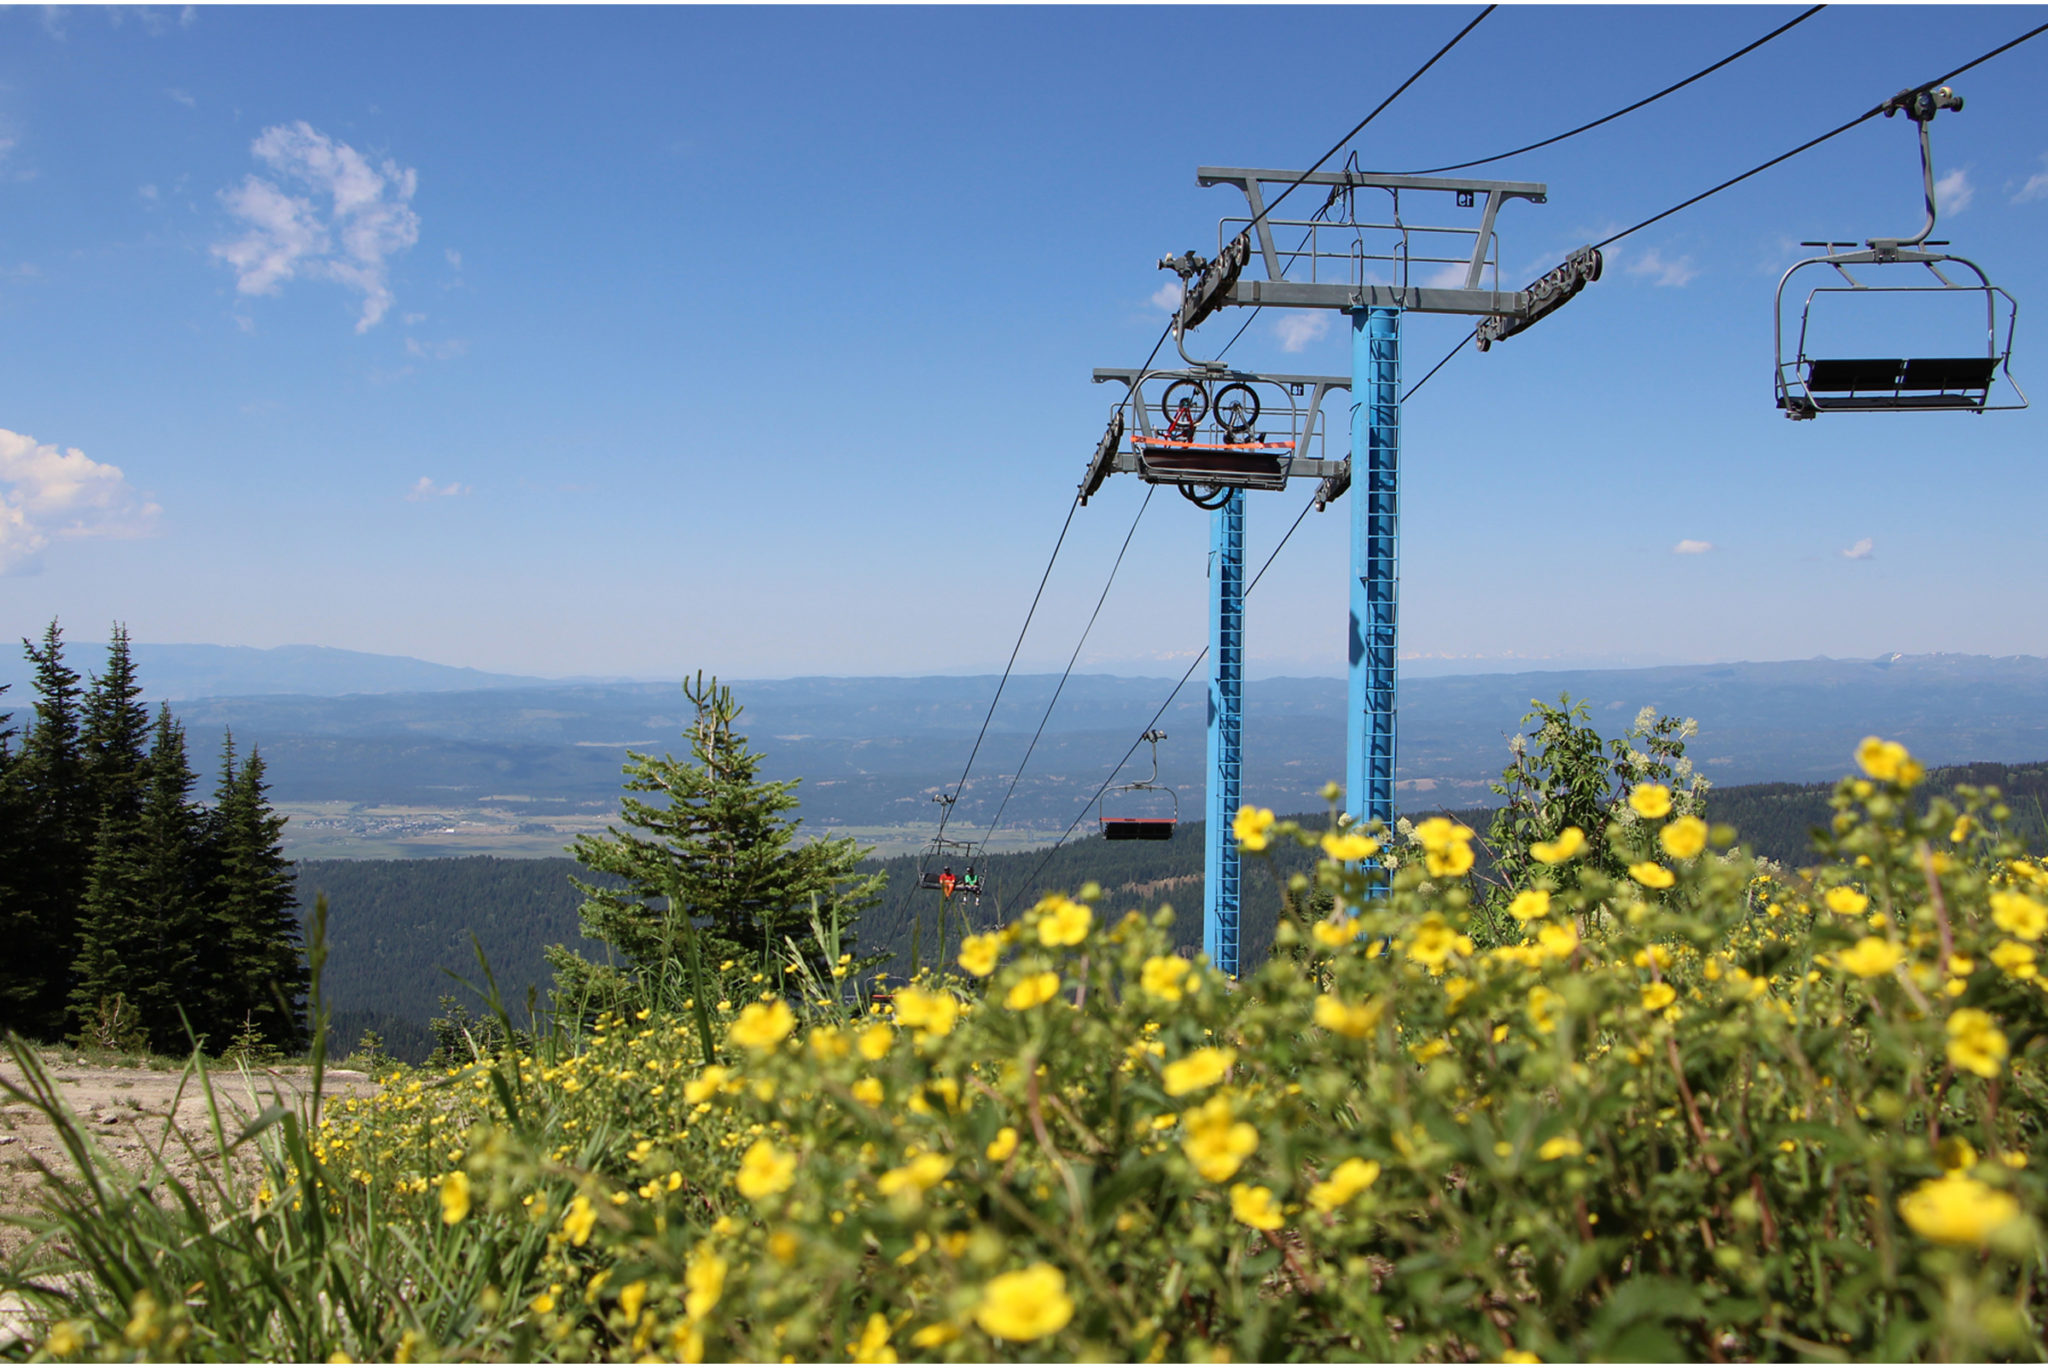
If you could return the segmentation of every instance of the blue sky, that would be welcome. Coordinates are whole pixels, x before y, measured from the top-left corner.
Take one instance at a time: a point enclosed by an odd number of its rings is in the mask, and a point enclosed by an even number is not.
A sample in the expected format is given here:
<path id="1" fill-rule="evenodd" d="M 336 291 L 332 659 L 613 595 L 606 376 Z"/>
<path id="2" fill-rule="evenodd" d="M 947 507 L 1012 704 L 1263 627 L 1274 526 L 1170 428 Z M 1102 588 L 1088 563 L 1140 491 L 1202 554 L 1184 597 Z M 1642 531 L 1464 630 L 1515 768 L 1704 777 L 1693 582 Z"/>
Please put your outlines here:
<path id="1" fill-rule="evenodd" d="M 1160 254 L 1212 246 L 1233 192 L 1195 186 L 1197 164 L 1305 167 L 1475 12 L 1471 7 L 628 10 L 372 8 L 0 11 L 0 633 L 30 635 L 55 614 L 82 643 L 121 619 L 140 641 L 331 645 L 534 674 L 908 674 L 1001 668 L 1110 403 L 1091 368 L 1140 363 L 1162 326 Z M 1404 453 L 1402 650 L 1413 670 L 1946 651 L 2048 654 L 2044 412 L 1784 421 L 1771 407 L 1770 295 L 1802 238 L 1909 234 L 1918 223 L 1916 150 L 1904 120 L 1877 120 L 1616 246 L 1605 279 L 1521 337 L 1458 358 L 1407 407 Z M 1471 174 L 1547 182 L 1547 205 L 1512 204 L 1500 223 L 1508 284 L 2043 22 L 2048 7 L 1835 7 L 1720 74 L 1596 133 Z M 1492 154 L 1609 112 L 1762 35 L 1796 7 L 1502 7 L 1361 136 L 1361 165 L 1397 171 Z M 2048 36 L 1960 78 L 1968 108 L 1933 127 L 1949 237 L 2022 301 L 2013 372 L 2048 400 L 2048 227 Z M 1082 667 L 1171 674 L 1203 643 L 1207 517 L 1164 490 L 1146 514 Z M 1248 609 L 1253 673 L 1341 673 L 1347 524 L 1342 508 L 1307 518 Z M 1020 665 L 1063 665 L 1144 491 L 1119 476 L 1076 519 Z M 1243 366 L 1344 373 L 1345 329 L 1266 313 L 1231 355 Z M 1261 562 L 1307 497 L 1306 489 L 1251 497 L 1248 556 Z M 1415 377 L 1469 324 L 1413 316 L 1404 337 Z M 1241 319 L 1228 310 L 1196 335 L 1219 345 Z"/>

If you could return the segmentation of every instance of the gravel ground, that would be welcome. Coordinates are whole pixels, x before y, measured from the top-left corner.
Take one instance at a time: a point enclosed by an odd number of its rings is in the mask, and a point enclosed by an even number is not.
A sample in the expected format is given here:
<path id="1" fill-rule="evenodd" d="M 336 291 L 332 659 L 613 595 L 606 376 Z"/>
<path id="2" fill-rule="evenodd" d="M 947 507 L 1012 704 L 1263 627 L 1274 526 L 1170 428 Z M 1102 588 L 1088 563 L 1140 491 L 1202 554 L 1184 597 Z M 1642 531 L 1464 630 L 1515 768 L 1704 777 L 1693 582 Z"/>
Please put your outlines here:
<path id="1" fill-rule="evenodd" d="M 214 1157 L 212 1127 L 197 1077 L 167 1068 L 93 1066 L 61 1051 L 49 1051 L 41 1059 L 74 1116 L 111 1158 L 138 1170 L 160 1151 L 173 1175 L 184 1179 Z M 0 1089 L 0 1267 L 11 1263 L 28 1243 L 31 1235 L 6 1218 L 36 1211 L 46 1182 L 41 1165 L 68 1177 L 76 1171 L 47 1115 Z M 231 1139 L 245 1121 L 276 1100 L 295 1106 L 311 1089 L 309 1068 L 252 1069 L 249 1078 L 226 1070 L 210 1073 L 226 1131 Z M 355 1071 L 329 1069 L 324 1075 L 322 1093 L 328 1097 L 366 1093 L 375 1087 L 365 1075 Z M 24 1330 L 17 1308 L 0 1302 L 0 1349 Z M 19 1088 L 25 1080 L 15 1059 L 0 1053 L 0 1080 Z M 173 1127 L 189 1146 L 170 1133 Z"/>

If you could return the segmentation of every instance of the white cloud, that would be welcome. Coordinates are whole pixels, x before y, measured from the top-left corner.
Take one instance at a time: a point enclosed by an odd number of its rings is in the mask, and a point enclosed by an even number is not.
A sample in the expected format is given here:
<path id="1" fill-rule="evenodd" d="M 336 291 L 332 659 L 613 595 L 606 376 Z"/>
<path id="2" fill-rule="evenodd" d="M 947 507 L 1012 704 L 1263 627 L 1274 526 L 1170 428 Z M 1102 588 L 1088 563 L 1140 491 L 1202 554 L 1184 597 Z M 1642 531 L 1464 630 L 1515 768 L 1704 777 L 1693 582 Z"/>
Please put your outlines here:
<path id="1" fill-rule="evenodd" d="M 1150 301 L 1154 307 L 1170 313 L 1179 309 L 1183 296 L 1183 284 L 1176 280 L 1164 283 L 1150 295 Z"/>
<path id="2" fill-rule="evenodd" d="M 170 99 L 188 108 L 196 107 L 196 100 L 192 95 L 183 90 L 175 88 L 167 88 L 164 93 Z"/>
<path id="3" fill-rule="evenodd" d="M 406 496 L 408 502 L 422 502 L 437 498 L 462 496 L 471 492 L 469 486 L 453 482 L 442 486 L 437 486 L 430 477 L 423 476 L 411 487 Z"/>
<path id="4" fill-rule="evenodd" d="M 2048 169 L 2031 176 L 2013 197 L 2012 202 L 2016 204 L 2048 199 Z M 2044 167 L 2048 167 L 2048 153 L 2044 153 L 2041 158 Z"/>
<path id="5" fill-rule="evenodd" d="M 462 267 L 462 254 L 453 248 L 444 250 L 444 256 L 449 265 L 459 271 Z"/>
<path id="6" fill-rule="evenodd" d="M 1715 544 L 1704 540 L 1688 539 L 1682 539 L 1672 547 L 1673 554 L 1684 555 L 1700 555 L 1716 550 Z"/>
<path id="7" fill-rule="evenodd" d="M 1330 326 L 1329 315 L 1322 311 L 1293 310 L 1282 313 L 1275 323 L 1273 330 L 1284 352 L 1299 353 L 1312 343 L 1326 337 Z"/>
<path id="8" fill-rule="evenodd" d="M 1667 260 L 1658 249 L 1651 248 L 1626 263 L 1624 269 L 1627 274 L 1649 277 L 1654 285 L 1662 287 L 1683 287 L 1698 276 L 1699 272 L 1690 254 Z"/>
<path id="9" fill-rule="evenodd" d="M 1840 550 L 1839 554 L 1846 559 L 1857 560 L 1866 560 L 1874 557 L 1874 544 L 1871 538 L 1866 537 L 1860 539 L 1850 546 Z"/>
<path id="10" fill-rule="evenodd" d="M 414 338 L 406 338 L 405 349 L 408 355 L 422 360 L 451 360 L 465 355 L 469 344 L 464 340 L 452 339 L 434 343 L 423 343 Z"/>
<path id="11" fill-rule="evenodd" d="M 1457 289 L 1463 288 L 1470 267 L 1465 263 L 1441 263 L 1417 283 L 1422 288 Z"/>
<path id="12" fill-rule="evenodd" d="M 268 128 L 252 143 L 252 152 L 272 176 L 252 174 L 221 196 L 227 210 L 249 230 L 237 240 L 216 245 L 212 251 L 236 270 L 238 291 L 245 295 L 274 295 L 283 283 L 300 276 L 334 281 L 364 296 L 356 331 L 361 334 L 378 323 L 393 304 L 387 261 L 417 243 L 419 220 L 409 203 L 417 187 L 417 173 L 387 158 L 375 165 L 349 145 L 334 141 L 302 122 Z"/>
<path id="13" fill-rule="evenodd" d="M 55 539 L 146 536 L 161 511 L 158 505 L 128 484 L 121 468 L 91 460 L 75 447 L 67 450 L 0 428 L 0 573 L 33 567 L 34 558 Z"/>
<path id="14" fill-rule="evenodd" d="M 1967 169 L 1959 168 L 1936 179 L 1935 188 L 1937 211 L 1942 214 L 1957 214 L 1968 208 L 1974 196 L 1974 188 L 1969 182 Z"/>

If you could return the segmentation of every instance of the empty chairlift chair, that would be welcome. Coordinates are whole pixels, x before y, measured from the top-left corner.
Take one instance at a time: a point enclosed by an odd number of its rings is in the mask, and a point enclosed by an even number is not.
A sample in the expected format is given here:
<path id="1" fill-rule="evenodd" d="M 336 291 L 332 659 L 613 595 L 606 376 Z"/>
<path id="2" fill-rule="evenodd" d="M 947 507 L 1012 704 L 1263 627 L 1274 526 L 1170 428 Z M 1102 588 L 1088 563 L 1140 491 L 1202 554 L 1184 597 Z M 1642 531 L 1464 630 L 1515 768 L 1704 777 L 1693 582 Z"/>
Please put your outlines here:
<path id="1" fill-rule="evenodd" d="M 1900 93 L 1886 113 L 1904 112 L 1919 127 L 1926 219 L 1917 236 L 1903 239 L 1869 239 L 1857 250 L 1854 243 L 1812 242 L 1801 245 L 1831 249 L 1826 254 L 1799 261 L 1782 277 L 1775 300 L 1776 404 L 1791 419 L 1811 419 L 1830 412 L 1990 411 L 2026 408 L 2029 401 L 2009 371 L 2017 303 L 1974 262 L 1950 253 L 1926 250 L 1949 244 L 1928 240 L 1937 217 L 1927 126 L 1938 109 L 1961 110 L 1962 100 L 1945 88 Z M 1956 311 L 1958 322 L 1973 327 L 1980 307 L 1985 341 L 1981 355 L 1914 354 L 1911 335 L 1900 338 L 1900 356 L 1848 358 L 1818 355 L 1808 341 L 1818 306 L 1824 314 L 1846 307 L 1866 309 L 1881 295 L 1910 296 Z M 1810 286 L 1801 305 L 1797 331 L 1787 358 L 1786 287 L 1797 273 L 1816 267 L 1831 268 L 1837 281 Z M 2012 394 L 1994 402 L 1993 385 L 2002 370 Z"/>
<path id="2" fill-rule="evenodd" d="M 1148 780 L 1121 785 L 1105 791 L 1103 798 L 1098 798 L 1098 821 L 1105 840 L 1171 840 L 1178 822 L 1178 799 L 1174 790 L 1158 783 L 1157 745 L 1167 734 L 1154 728 L 1140 738 L 1152 745 L 1152 771 Z M 1118 809 L 1116 815 L 1108 815 L 1103 808 L 1103 799 L 1110 794 L 1122 795 L 1153 792 L 1166 794 L 1171 803 L 1170 812 L 1144 814 Z"/>

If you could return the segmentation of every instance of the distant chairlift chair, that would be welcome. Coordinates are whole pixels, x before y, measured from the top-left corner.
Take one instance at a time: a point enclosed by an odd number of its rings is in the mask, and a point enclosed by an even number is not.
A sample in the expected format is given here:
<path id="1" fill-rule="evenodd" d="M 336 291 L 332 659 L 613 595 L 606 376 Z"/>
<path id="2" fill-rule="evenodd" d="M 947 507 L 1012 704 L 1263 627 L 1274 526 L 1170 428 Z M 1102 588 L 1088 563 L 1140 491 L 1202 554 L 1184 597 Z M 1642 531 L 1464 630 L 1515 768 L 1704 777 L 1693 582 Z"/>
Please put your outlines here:
<path id="1" fill-rule="evenodd" d="M 1106 816 L 1102 809 L 1102 799 L 1098 798 L 1098 819 L 1104 838 L 1111 841 L 1130 840 L 1164 841 L 1172 839 L 1178 819 L 1178 799 L 1174 790 L 1158 783 L 1157 743 L 1168 738 L 1163 731 L 1151 729 L 1140 738 L 1152 745 L 1152 772 L 1148 779 L 1115 787 L 1104 793 L 1165 792 L 1172 803 L 1171 816 Z"/>

